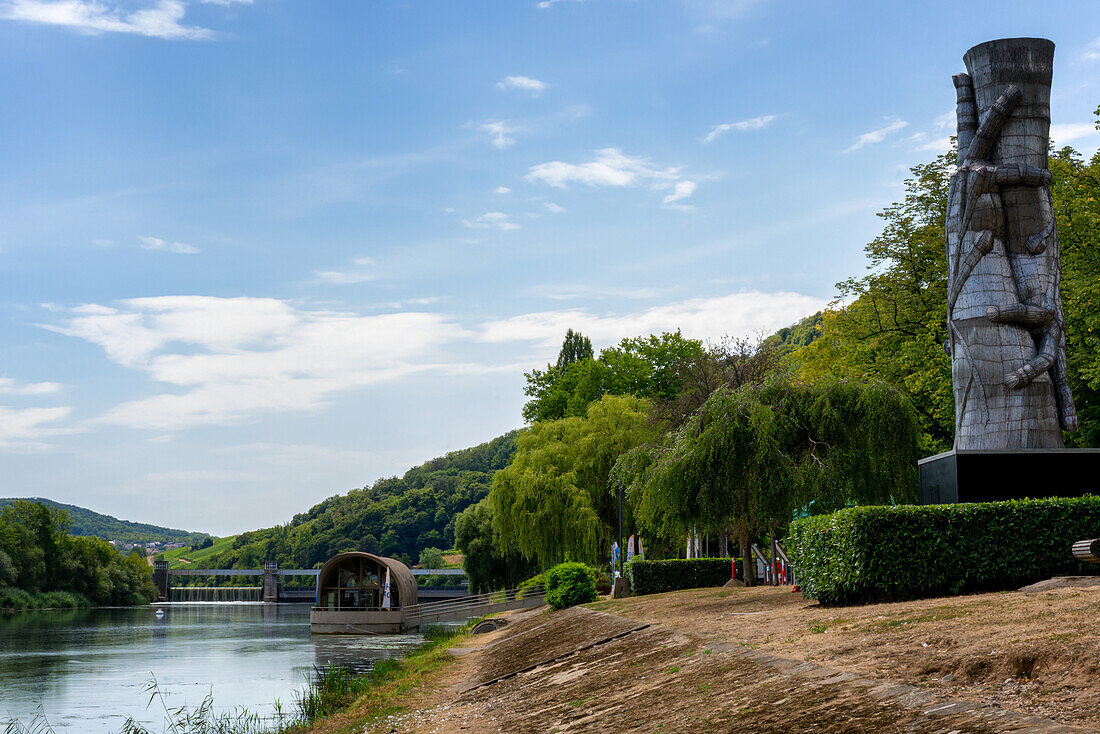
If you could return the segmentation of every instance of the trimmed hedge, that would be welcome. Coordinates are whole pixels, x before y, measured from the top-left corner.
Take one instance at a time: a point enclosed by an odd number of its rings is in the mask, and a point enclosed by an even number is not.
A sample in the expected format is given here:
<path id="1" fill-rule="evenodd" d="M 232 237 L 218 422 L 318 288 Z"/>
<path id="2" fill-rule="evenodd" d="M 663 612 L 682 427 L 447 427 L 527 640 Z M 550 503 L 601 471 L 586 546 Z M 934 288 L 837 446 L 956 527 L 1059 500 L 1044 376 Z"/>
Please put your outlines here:
<path id="1" fill-rule="evenodd" d="M 1100 536 L 1100 496 L 923 506 L 865 506 L 793 521 L 785 543 L 804 595 L 830 605 L 899 600 L 1017 588 L 1056 575 L 1084 575 L 1100 573 L 1100 567 L 1076 561 L 1069 550 L 1073 541 Z"/>
<path id="2" fill-rule="evenodd" d="M 696 559 L 646 560 L 633 560 L 625 566 L 625 573 L 630 583 L 631 594 L 646 594 L 693 588 L 722 586 L 731 579 L 731 558 L 701 558 Z M 743 578 L 740 559 L 738 559 L 738 578 Z"/>

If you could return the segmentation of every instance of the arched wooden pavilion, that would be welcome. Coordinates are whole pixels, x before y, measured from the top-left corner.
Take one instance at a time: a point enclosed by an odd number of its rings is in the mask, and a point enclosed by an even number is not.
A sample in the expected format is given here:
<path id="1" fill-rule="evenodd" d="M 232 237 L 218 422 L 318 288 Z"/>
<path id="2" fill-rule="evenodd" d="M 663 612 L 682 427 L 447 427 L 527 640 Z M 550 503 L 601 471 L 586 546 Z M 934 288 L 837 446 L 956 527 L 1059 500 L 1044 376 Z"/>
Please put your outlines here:
<path id="1" fill-rule="evenodd" d="M 402 609 L 418 605 L 417 584 L 409 568 L 399 561 L 363 552 L 354 551 L 338 554 L 325 563 L 318 575 L 316 604 L 310 615 L 311 632 L 329 634 L 396 633 L 405 630 L 405 616 Z M 390 577 L 390 593 L 389 604 L 385 606 L 384 589 L 387 569 Z"/>

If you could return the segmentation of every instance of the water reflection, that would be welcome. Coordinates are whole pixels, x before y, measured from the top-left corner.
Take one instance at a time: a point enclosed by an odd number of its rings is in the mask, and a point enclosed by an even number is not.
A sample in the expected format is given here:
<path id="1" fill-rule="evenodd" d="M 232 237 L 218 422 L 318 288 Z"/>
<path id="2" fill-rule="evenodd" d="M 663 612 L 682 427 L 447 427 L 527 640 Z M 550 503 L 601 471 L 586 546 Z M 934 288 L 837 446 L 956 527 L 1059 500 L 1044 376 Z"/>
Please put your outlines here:
<path id="1" fill-rule="evenodd" d="M 268 716 L 276 699 L 289 709 L 314 668 L 332 662 L 360 673 L 369 669 L 377 659 L 401 656 L 424 639 L 418 635 L 382 636 L 310 636 L 307 604 L 165 604 L 159 617 L 152 608 L 31 612 L 0 616 L 0 723 L 10 717 L 29 722 L 39 704 L 57 732 L 117 732 L 128 715 L 158 730 L 162 722 L 155 711 L 146 711 L 143 686 L 155 674 L 170 706 L 196 705 L 212 690 L 216 707 L 227 710 L 239 705 Z"/>

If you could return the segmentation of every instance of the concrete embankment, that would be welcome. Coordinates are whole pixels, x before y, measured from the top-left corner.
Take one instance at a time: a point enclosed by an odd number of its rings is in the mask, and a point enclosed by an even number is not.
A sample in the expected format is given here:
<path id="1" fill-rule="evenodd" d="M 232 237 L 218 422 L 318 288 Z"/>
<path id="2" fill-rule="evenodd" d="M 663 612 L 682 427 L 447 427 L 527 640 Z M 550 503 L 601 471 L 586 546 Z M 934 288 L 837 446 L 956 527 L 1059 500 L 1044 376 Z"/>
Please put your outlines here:
<path id="1" fill-rule="evenodd" d="M 958 697 L 943 689 L 914 687 L 906 677 L 876 677 L 746 646 L 729 634 L 703 633 L 695 622 L 715 617 L 713 603 L 700 603 L 699 594 L 713 595 L 716 590 L 702 590 L 679 596 L 665 595 L 664 604 L 681 608 L 668 619 L 657 613 L 641 614 L 643 608 L 662 605 L 661 599 L 631 600 L 632 607 L 617 614 L 581 608 L 552 613 L 544 608 L 512 614 L 506 628 L 471 639 L 430 691 L 421 690 L 405 711 L 374 722 L 365 731 L 390 732 L 807 732 L 908 732 L 988 734 L 1011 732 L 1079 732 L 1095 730 L 1057 722 L 985 701 Z M 788 590 L 769 590 L 771 605 L 790 596 Z M 745 614 L 746 626 L 752 612 L 730 612 L 734 600 L 722 599 L 728 614 Z M 808 603 L 799 601 L 798 612 L 803 613 Z M 695 624 L 675 624 L 693 617 Z M 746 599 L 760 594 L 750 589 Z"/>

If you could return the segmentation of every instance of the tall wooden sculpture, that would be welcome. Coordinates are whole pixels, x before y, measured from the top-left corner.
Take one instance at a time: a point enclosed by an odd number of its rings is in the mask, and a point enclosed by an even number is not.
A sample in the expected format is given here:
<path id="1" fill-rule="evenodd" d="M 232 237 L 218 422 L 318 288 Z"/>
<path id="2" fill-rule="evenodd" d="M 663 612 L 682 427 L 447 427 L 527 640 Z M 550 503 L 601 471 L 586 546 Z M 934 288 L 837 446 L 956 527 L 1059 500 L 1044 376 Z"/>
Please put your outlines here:
<path id="1" fill-rule="evenodd" d="M 1062 430 L 1076 431 L 1077 417 L 1067 380 L 1058 238 L 1050 196 L 1047 157 L 1050 117 L 1049 106 L 1054 44 L 1046 39 L 1021 38 L 990 41 L 970 49 L 963 58 L 968 73 L 956 75 L 958 134 L 958 170 L 951 180 L 946 239 L 949 272 L 948 325 L 956 415 L 955 450 L 1063 448 Z"/>

